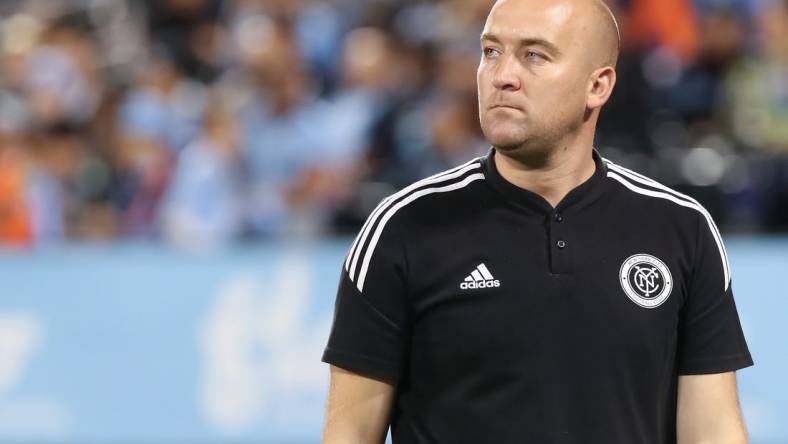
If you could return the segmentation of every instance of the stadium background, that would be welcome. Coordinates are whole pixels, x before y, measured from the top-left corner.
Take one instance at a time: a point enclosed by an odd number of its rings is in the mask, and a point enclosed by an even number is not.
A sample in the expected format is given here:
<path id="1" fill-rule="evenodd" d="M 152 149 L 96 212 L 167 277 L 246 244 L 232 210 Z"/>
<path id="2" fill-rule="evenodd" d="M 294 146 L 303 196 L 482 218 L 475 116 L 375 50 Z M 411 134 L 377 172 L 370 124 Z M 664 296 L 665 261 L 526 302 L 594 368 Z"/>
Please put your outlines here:
<path id="1" fill-rule="evenodd" d="M 0 8 L 0 442 L 173 443 L 318 442 L 329 370 L 318 361 L 329 329 L 340 263 L 355 231 L 380 198 L 414 180 L 486 152 L 476 117 L 475 71 L 479 56 L 478 37 L 490 0 L 399 1 L 393 0 L 2 0 Z M 788 260 L 788 0 L 621 0 L 609 2 L 621 21 L 624 43 L 617 90 L 603 114 L 596 145 L 604 155 L 696 197 L 708 208 L 723 231 L 732 264 L 735 294 L 756 366 L 740 373 L 741 402 L 754 444 L 788 443 L 788 329 L 782 319 L 788 311 L 784 281 Z"/>

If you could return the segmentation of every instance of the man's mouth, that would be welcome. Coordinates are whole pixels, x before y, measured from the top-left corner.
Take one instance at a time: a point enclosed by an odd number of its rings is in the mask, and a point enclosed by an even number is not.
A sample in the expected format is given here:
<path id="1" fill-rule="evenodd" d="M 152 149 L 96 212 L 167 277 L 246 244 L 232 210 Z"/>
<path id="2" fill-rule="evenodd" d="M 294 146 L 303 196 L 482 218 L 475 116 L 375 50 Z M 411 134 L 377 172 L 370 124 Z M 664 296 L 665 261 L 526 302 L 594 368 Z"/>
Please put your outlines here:
<path id="1" fill-rule="evenodd" d="M 506 109 L 513 109 L 521 111 L 523 109 L 518 106 L 510 104 L 496 104 L 491 106 L 490 107 L 489 109 L 503 108 Z"/>

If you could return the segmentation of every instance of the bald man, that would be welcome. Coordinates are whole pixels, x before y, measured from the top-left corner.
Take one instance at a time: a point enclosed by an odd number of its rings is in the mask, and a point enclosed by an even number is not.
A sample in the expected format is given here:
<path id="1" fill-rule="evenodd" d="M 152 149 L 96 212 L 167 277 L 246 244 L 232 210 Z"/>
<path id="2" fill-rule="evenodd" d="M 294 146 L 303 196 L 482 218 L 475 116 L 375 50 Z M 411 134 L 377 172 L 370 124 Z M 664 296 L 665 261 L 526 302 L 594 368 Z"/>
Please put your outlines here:
<path id="1" fill-rule="evenodd" d="M 601 0 L 556 1 L 552 0 L 512 0 L 497 2 L 490 13 L 481 37 L 482 59 L 477 74 L 481 127 L 488 141 L 502 154 L 498 167 L 505 178 L 521 187 L 538 193 L 555 206 L 569 191 L 589 178 L 596 167 L 590 155 L 596 124 L 600 110 L 611 94 L 616 81 L 615 64 L 618 57 L 618 28 L 610 11 Z"/>
<path id="2" fill-rule="evenodd" d="M 477 73 L 480 125 L 492 148 L 487 156 L 416 183 L 380 202 L 355 240 L 343 265 L 332 332 L 322 360 L 331 364 L 331 380 L 323 443 L 382 443 L 390 425 L 394 443 L 747 443 L 737 399 L 734 371 L 752 364 L 733 303 L 727 257 L 714 222 L 695 200 L 601 158 L 592 147 L 597 120 L 614 87 L 620 38 L 614 16 L 601 0 L 500 0 L 492 7 L 481 37 L 481 59 Z"/>

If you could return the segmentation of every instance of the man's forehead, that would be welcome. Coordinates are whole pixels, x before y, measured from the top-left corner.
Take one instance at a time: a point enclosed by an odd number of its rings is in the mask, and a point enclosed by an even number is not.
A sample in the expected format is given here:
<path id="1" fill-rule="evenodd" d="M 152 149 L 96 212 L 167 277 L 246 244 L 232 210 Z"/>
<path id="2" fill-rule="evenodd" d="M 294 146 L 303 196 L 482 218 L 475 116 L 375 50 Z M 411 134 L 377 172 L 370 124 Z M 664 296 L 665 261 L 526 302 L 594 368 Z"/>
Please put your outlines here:
<path id="1" fill-rule="evenodd" d="M 578 3 L 582 3 L 582 1 L 572 0 L 498 0 L 493 6 L 490 14 L 496 14 L 501 16 L 501 18 L 534 15 L 542 15 L 551 19 L 560 20 L 568 18 Z"/>
<path id="2" fill-rule="evenodd" d="M 591 51 L 584 51 L 593 65 L 614 66 L 618 58 L 620 39 L 617 22 L 604 0 L 498 0 L 492 8 L 484 28 L 483 35 L 499 41 L 512 42 L 527 42 L 542 41 L 547 42 L 561 52 L 581 46 Z"/>
<path id="3" fill-rule="evenodd" d="M 492 9 L 485 25 L 483 35 L 492 36 L 499 39 L 506 39 L 510 38 L 517 39 L 543 38 L 551 36 L 557 36 L 566 31 L 566 27 L 574 13 L 575 8 L 572 1 L 522 0 L 499 0 Z"/>

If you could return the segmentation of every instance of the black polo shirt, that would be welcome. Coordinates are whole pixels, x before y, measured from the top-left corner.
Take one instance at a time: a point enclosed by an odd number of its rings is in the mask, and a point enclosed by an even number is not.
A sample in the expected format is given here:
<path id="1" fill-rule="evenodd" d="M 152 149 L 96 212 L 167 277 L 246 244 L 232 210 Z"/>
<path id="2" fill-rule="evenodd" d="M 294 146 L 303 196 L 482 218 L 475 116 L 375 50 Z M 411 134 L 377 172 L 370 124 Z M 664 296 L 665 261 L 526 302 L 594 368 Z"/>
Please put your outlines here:
<path id="1" fill-rule="evenodd" d="M 396 397 L 391 424 L 393 443 L 673 443 L 676 439 L 675 424 L 678 375 L 729 372 L 752 364 L 731 292 L 730 270 L 721 237 L 708 212 L 695 200 L 593 154 L 597 169 L 591 178 L 570 192 L 555 209 L 546 200 L 503 179 L 495 168 L 495 149 L 487 155 L 454 169 L 420 181 L 383 200 L 366 221 L 343 263 L 333 326 L 323 362 L 396 383 Z"/>

